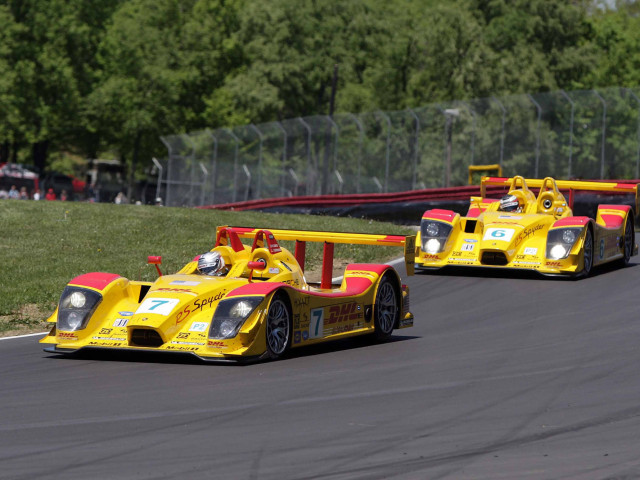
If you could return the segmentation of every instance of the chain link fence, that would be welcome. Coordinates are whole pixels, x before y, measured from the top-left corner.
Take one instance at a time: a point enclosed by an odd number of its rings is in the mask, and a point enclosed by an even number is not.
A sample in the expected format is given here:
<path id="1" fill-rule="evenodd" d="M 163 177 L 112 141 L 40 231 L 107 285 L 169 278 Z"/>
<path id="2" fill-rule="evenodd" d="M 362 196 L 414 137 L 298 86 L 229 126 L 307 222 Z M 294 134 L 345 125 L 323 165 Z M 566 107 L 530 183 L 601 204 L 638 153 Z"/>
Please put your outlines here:
<path id="1" fill-rule="evenodd" d="M 496 97 L 435 104 L 398 111 L 383 111 L 303 117 L 276 122 L 217 129 L 160 137 L 169 152 L 167 158 L 157 163 L 161 177 L 159 185 L 168 206 L 199 206 L 278 197 L 360 193 L 379 193 L 464 185 L 468 183 L 468 167 L 472 165 L 499 164 L 504 174 L 538 178 L 550 176 L 560 179 L 640 179 L 640 89 L 608 88 L 598 90 L 564 91 Z"/>

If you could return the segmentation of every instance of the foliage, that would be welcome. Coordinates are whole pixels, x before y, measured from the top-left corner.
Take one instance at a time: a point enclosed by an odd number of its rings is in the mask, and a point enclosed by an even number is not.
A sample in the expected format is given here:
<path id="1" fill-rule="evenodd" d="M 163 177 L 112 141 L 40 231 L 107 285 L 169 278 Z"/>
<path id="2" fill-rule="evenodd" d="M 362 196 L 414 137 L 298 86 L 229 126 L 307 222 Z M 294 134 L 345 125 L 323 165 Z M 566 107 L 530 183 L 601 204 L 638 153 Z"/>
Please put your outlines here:
<path id="1" fill-rule="evenodd" d="M 39 167 L 49 167 L 48 154 L 67 151 L 91 159 L 108 150 L 137 170 L 149 164 L 151 157 L 165 152 L 158 136 L 190 131 L 329 113 L 334 69 L 338 65 L 335 112 L 397 110 L 432 103 L 526 92 L 535 93 L 561 89 L 573 90 L 612 85 L 635 88 L 640 77 L 637 2 L 619 0 L 614 10 L 602 2 L 551 0 L 427 0 L 337 0 L 329 3 L 310 0 L 117 0 L 0 0 L 0 161 L 28 153 Z"/>

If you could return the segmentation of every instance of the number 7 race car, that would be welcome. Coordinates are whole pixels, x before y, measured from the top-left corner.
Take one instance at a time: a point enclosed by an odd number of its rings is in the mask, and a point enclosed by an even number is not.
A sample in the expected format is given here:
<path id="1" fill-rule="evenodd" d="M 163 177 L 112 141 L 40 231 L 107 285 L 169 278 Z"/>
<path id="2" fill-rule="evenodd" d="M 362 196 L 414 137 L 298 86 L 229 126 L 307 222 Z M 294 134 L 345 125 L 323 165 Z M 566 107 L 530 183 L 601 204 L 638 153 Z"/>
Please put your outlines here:
<path id="1" fill-rule="evenodd" d="M 572 216 L 573 191 L 578 190 L 613 193 L 625 193 L 635 195 L 636 210 L 638 201 L 638 185 L 631 184 L 572 181 L 556 181 L 549 177 L 542 180 L 516 176 L 512 178 L 482 177 L 481 197 L 471 197 L 470 208 L 464 217 L 452 211 L 436 209 L 426 211 L 423 215 L 417 241 L 415 261 L 416 268 L 427 271 L 449 266 L 505 268 L 537 271 L 546 275 L 587 276 L 594 266 L 615 261 L 625 266 L 632 255 L 637 255 L 638 247 L 635 241 L 633 208 L 628 205 L 599 205 L 595 219 L 583 216 Z M 501 211 L 500 199 L 485 198 L 487 186 L 508 186 L 508 202 L 519 205 L 518 211 Z M 559 190 L 569 190 L 569 202 Z M 537 197 L 528 187 L 540 189 Z"/>
<path id="2" fill-rule="evenodd" d="M 57 309 L 49 319 L 54 326 L 41 343 L 51 344 L 44 351 L 64 354 L 86 349 L 134 350 L 189 353 L 205 360 L 227 361 L 282 357 L 292 348 L 359 335 L 368 335 L 377 340 L 387 339 L 394 329 L 413 326 L 413 316 L 409 311 L 409 291 L 391 265 L 351 264 L 347 266 L 340 286 L 331 284 L 334 243 L 360 244 L 404 247 L 407 274 L 413 274 L 414 236 L 394 236 L 284 230 L 264 230 L 236 227 L 219 227 L 213 252 L 218 252 L 229 269 L 224 276 L 203 275 L 198 272 L 198 256 L 174 275 L 160 275 L 160 257 L 149 257 L 149 263 L 155 264 L 160 276 L 155 282 L 132 281 L 115 274 L 98 272 L 81 275 L 71 280 L 62 293 Z M 306 242 L 324 242 L 321 284 L 308 284 L 304 276 Z M 295 241 L 295 254 L 280 246 L 277 239 Z M 252 245 L 243 245 L 241 238 L 252 238 Z"/>

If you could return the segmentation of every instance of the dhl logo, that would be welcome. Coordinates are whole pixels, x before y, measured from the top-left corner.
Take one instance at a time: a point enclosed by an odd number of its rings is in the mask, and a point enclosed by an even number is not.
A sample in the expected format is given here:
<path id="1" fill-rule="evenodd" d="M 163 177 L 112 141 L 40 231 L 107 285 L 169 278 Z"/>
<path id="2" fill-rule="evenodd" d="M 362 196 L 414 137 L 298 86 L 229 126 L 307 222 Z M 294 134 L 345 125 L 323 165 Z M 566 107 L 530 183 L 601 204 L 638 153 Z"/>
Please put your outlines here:
<path id="1" fill-rule="evenodd" d="M 559 267 L 561 266 L 561 262 L 552 262 L 548 261 L 544 264 L 547 266 L 552 267 Z"/>
<path id="2" fill-rule="evenodd" d="M 75 333 L 63 332 L 58 332 L 57 336 L 62 339 L 74 339 L 74 340 L 78 338 L 76 334 Z"/>
<path id="3" fill-rule="evenodd" d="M 352 302 L 340 305 L 336 305 L 329 307 L 329 315 L 324 321 L 324 325 L 356 320 L 362 317 L 361 307 L 355 302 Z"/>
<path id="4" fill-rule="evenodd" d="M 192 291 L 191 289 L 181 288 L 162 287 L 164 288 L 158 288 L 153 291 L 160 291 L 176 293 L 182 293 L 192 295 L 197 295 L 197 293 Z"/>

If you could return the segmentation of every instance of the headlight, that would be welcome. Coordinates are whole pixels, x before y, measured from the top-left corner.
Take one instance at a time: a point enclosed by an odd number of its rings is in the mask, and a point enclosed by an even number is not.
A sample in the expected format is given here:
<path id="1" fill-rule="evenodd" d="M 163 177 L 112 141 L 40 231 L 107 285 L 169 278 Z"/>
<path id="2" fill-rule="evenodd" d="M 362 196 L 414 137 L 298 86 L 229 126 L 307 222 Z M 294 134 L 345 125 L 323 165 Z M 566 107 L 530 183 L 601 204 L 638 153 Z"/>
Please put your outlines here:
<path id="1" fill-rule="evenodd" d="M 572 230 L 568 230 L 568 229 L 563 231 L 562 238 L 563 242 L 569 244 L 573 245 L 573 242 L 574 244 L 576 237 L 576 233 Z"/>
<path id="2" fill-rule="evenodd" d="M 441 245 L 439 240 L 435 239 L 431 239 L 427 240 L 425 244 L 425 249 L 427 253 L 434 254 L 439 252 L 440 251 L 440 247 Z"/>
<path id="3" fill-rule="evenodd" d="M 553 260 L 565 259 L 569 254 L 577 240 L 580 236 L 582 229 L 578 228 L 566 228 L 564 229 L 560 229 L 550 230 L 547 239 L 546 257 Z"/>
<path id="4" fill-rule="evenodd" d="M 233 305 L 230 310 L 229 313 L 232 318 L 245 318 L 253 310 L 254 306 L 253 307 L 249 301 L 243 300 Z"/>
<path id="5" fill-rule="evenodd" d="M 67 286 L 62 293 L 59 303 L 58 312 L 57 329 L 63 331 L 74 331 L 84 329 L 92 315 L 102 299 L 102 295 L 94 291 L 78 287 L 73 287 Z"/>
<path id="6" fill-rule="evenodd" d="M 556 244 L 558 245 L 555 245 L 551 248 L 549 258 L 555 260 L 563 258 L 567 255 L 568 252 L 564 245 Z"/>
<path id="7" fill-rule="evenodd" d="M 220 301 L 214 313 L 209 332 L 209 338 L 216 339 L 227 339 L 235 337 L 242 326 L 252 313 L 263 301 L 265 297 L 239 297 L 237 298 L 227 299 Z"/>
<path id="8" fill-rule="evenodd" d="M 84 307 L 86 303 L 86 298 L 85 294 L 79 291 L 75 291 L 69 296 L 69 300 L 71 307 L 80 309 Z"/>
<path id="9" fill-rule="evenodd" d="M 448 224 L 427 219 L 421 221 L 421 229 L 422 249 L 428 253 L 433 254 L 441 252 L 444 248 L 447 240 L 452 230 L 452 226 Z"/>
<path id="10" fill-rule="evenodd" d="M 426 226 L 426 232 L 428 236 L 433 237 L 437 236 L 438 232 L 438 224 L 433 222 L 429 222 Z"/>

